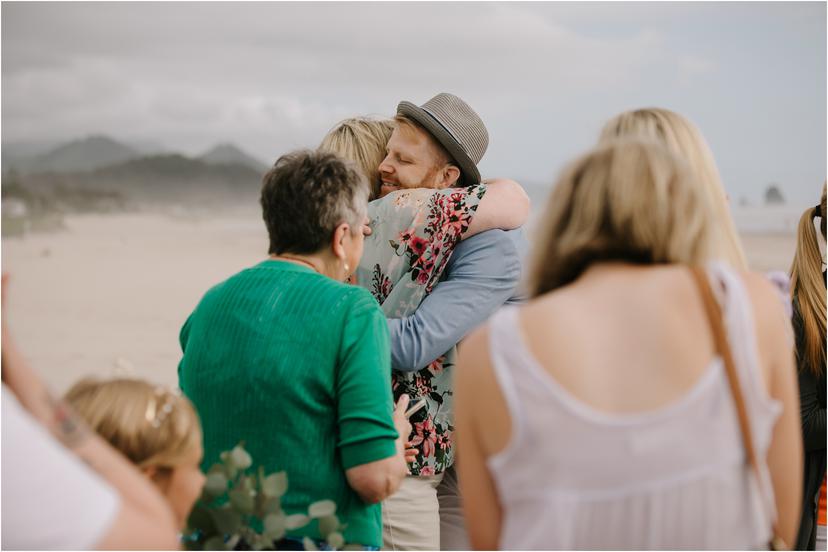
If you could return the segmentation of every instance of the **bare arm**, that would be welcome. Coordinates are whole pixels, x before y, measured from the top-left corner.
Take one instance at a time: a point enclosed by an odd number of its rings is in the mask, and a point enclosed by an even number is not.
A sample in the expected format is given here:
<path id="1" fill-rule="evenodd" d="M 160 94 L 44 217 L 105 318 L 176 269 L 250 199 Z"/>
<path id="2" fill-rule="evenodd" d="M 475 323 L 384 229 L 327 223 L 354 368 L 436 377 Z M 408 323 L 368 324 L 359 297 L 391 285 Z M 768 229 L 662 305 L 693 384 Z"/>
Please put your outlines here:
<path id="1" fill-rule="evenodd" d="M 760 354 L 768 369 L 768 394 L 782 404 L 783 410 L 774 427 L 767 460 L 772 482 L 777 512 L 777 526 L 778 534 L 788 546 L 794 545 L 800 520 L 803 468 L 803 449 L 800 424 L 800 412 L 790 322 L 784 313 L 776 292 L 762 276 L 748 273 L 746 280 L 754 305 Z"/>
<path id="2" fill-rule="evenodd" d="M 501 414 L 505 407 L 497 397 L 492 396 L 493 375 L 488 354 L 488 330 L 484 328 L 471 334 L 460 349 L 455 376 L 455 402 L 457 451 L 460 490 L 463 497 L 463 507 L 469 538 L 473 548 L 483 550 L 498 550 L 502 521 L 502 510 L 494 482 L 486 464 L 488 455 L 481 430 L 492 416 L 486 413 L 490 406 Z M 499 428 L 493 428 L 497 433 Z"/>
<path id="3" fill-rule="evenodd" d="M 524 190 L 517 182 L 507 179 L 491 179 L 484 182 L 486 186 L 486 192 L 479 204 L 467 231 L 463 234 L 463 239 L 484 231 L 497 228 L 505 230 L 515 229 L 521 226 L 528 220 L 531 204 L 528 196 Z"/>
<path id="4" fill-rule="evenodd" d="M 154 549 L 171 549 L 179 547 L 174 519 L 169 506 L 152 484 L 124 457 L 85 425 L 65 403 L 53 397 L 41 378 L 27 363 L 11 338 L 4 315 L 2 327 L 2 380 L 15 395 L 22 406 L 62 444 L 86 463 L 120 495 L 121 507 L 117 517 L 97 546 L 101 549 L 123 549 L 127 548 Z M 4 275 L 3 282 L 3 302 L 6 297 Z"/>
<path id="5" fill-rule="evenodd" d="M 346 470 L 346 478 L 349 484 L 364 502 L 371 504 L 379 502 L 391 495 L 399 488 L 403 478 L 408 472 L 405 455 L 407 437 L 411 432 L 411 427 L 405 415 L 410 397 L 406 394 L 399 399 L 394 412 L 394 422 L 399 435 L 395 443 L 396 447 L 396 455 L 380 460 L 359 465 Z"/>

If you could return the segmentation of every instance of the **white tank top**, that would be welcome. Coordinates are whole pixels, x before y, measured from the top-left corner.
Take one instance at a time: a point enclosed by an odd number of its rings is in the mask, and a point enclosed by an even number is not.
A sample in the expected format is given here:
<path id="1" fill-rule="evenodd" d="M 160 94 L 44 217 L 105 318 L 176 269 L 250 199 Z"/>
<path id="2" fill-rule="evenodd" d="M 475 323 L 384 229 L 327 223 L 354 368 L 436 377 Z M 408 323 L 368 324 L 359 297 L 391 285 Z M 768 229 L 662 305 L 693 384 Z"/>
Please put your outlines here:
<path id="1" fill-rule="evenodd" d="M 677 401 L 654 411 L 618 415 L 599 412 L 568 393 L 532 356 L 520 331 L 515 307 L 505 307 L 490 320 L 490 348 L 495 374 L 506 400 L 512 423 L 510 442 L 505 449 L 487 460 L 504 509 L 500 549 L 759 549 L 767 546 L 775 513 L 771 486 L 764 459 L 781 405 L 769 397 L 761 381 L 751 305 L 741 279 L 722 264 L 711 264 L 707 270 L 719 299 L 752 428 L 757 455 L 762 465 L 762 488 L 747 464 L 735 409 L 721 358 L 715 358 L 695 385 Z"/>

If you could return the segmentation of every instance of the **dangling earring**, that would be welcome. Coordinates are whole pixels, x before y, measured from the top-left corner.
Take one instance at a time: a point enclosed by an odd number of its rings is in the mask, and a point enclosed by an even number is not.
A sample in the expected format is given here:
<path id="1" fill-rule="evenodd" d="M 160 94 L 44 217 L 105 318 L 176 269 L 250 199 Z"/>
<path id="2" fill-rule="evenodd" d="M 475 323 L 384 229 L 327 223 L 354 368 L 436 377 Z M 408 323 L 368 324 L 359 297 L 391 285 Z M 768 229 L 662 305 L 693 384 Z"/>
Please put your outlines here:
<path id="1" fill-rule="evenodd" d="M 344 265 L 344 269 L 347 275 L 349 273 L 350 269 L 350 268 L 347 262 L 345 262 Z"/>

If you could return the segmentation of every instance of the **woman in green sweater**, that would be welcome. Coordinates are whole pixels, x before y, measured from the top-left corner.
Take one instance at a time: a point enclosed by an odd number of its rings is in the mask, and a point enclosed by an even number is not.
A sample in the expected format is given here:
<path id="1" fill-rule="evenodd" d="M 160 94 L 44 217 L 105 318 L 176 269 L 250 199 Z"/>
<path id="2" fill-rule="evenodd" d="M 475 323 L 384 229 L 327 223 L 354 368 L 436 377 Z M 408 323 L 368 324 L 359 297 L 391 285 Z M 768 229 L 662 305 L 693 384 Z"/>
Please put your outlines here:
<path id="1" fill-rule="evenodd" d="M 326 498 L 336 502 L 346 542 L 372 548 L 381 546 L 381 512 L 379 502 L 395 491 L 406 472 L 403 437 L 411 432 L 404 414 L 407 399 L 393 409 L 390 385 L 390 356 L 387 324 L 379 305 L 367 290 L 343 283 L 357 266 L 362 255 L 364 235 L 368 232 L 366 213 L 369 185 L 358 171 L 332 154 L 306 151 L 284 155 L 264 177 L 261 202 L 270 242 L 268 259 L 229 278 L 208 291 L 184 325 L 179 338 L 184 354 L 179 366 L 179 384 L 200 414 L 204 433 L 204 468 L 218 461 L 219 454 L 243 440 L 255 463 L 269 472 L 286 470 L 290 487 L 281 504 L 287 514 L 305 513 L 311 503 Z M 289 535 L 278 547 L 292 547 L 294 537 L 321 538 L 315 523 Z"/>

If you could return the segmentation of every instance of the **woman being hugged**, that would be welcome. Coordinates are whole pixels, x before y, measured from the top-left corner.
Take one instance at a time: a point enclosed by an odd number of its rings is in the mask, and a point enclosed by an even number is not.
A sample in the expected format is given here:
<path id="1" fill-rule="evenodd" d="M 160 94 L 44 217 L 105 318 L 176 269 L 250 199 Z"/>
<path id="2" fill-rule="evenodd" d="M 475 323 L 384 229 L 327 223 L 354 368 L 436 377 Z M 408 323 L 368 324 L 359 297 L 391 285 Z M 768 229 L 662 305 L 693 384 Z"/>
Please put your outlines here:
<path id="1" fill-rule="evenodd" d="M 788 324 L 775 291 L 765 279 L 714 261 L 715 213 L 685 164 L 655 142 L 627 139 L 608 142 L 567 167 L 552 193 L 536 246 L 530 277 L 531 300 L 524 306 L 504 308 L 463 344 L 456 379 L 459 461 L 467 522 L 474 547 L 488 549 L 756 549 L 767 545 L 778 510 L 777 533 L 791 543 L 798 520 L 801 439 Z M 748 466 L 740 423 L 721 353 L 730 350 L 750 426 L 757 469 Z M 700 282 L 710 283 L 722 316 L 708 313 Z M 711 322 L 720 318 L 729 338 L 729 348 L 716 347 Z"/>
<path id="2" fill-rule="evenodd" d="M 819 244 L 819 232 L 824 243 L 826 234 L 826 193 L 824 185 L 820 204 L 806 210 L 801 217 L 798 228 L 797 247 L 791 270 L 791 285 L 793 309 L 793 324 L 796 341 L 796 357 L 801 407 L 801 420 L 805 454 L 802 518 L 796 545 L 796 550 L 814 550 L 820 532 L 821 536 L 821 547 L 825 548 L 826 400 L 826 293 L 825 265 Z"/>

